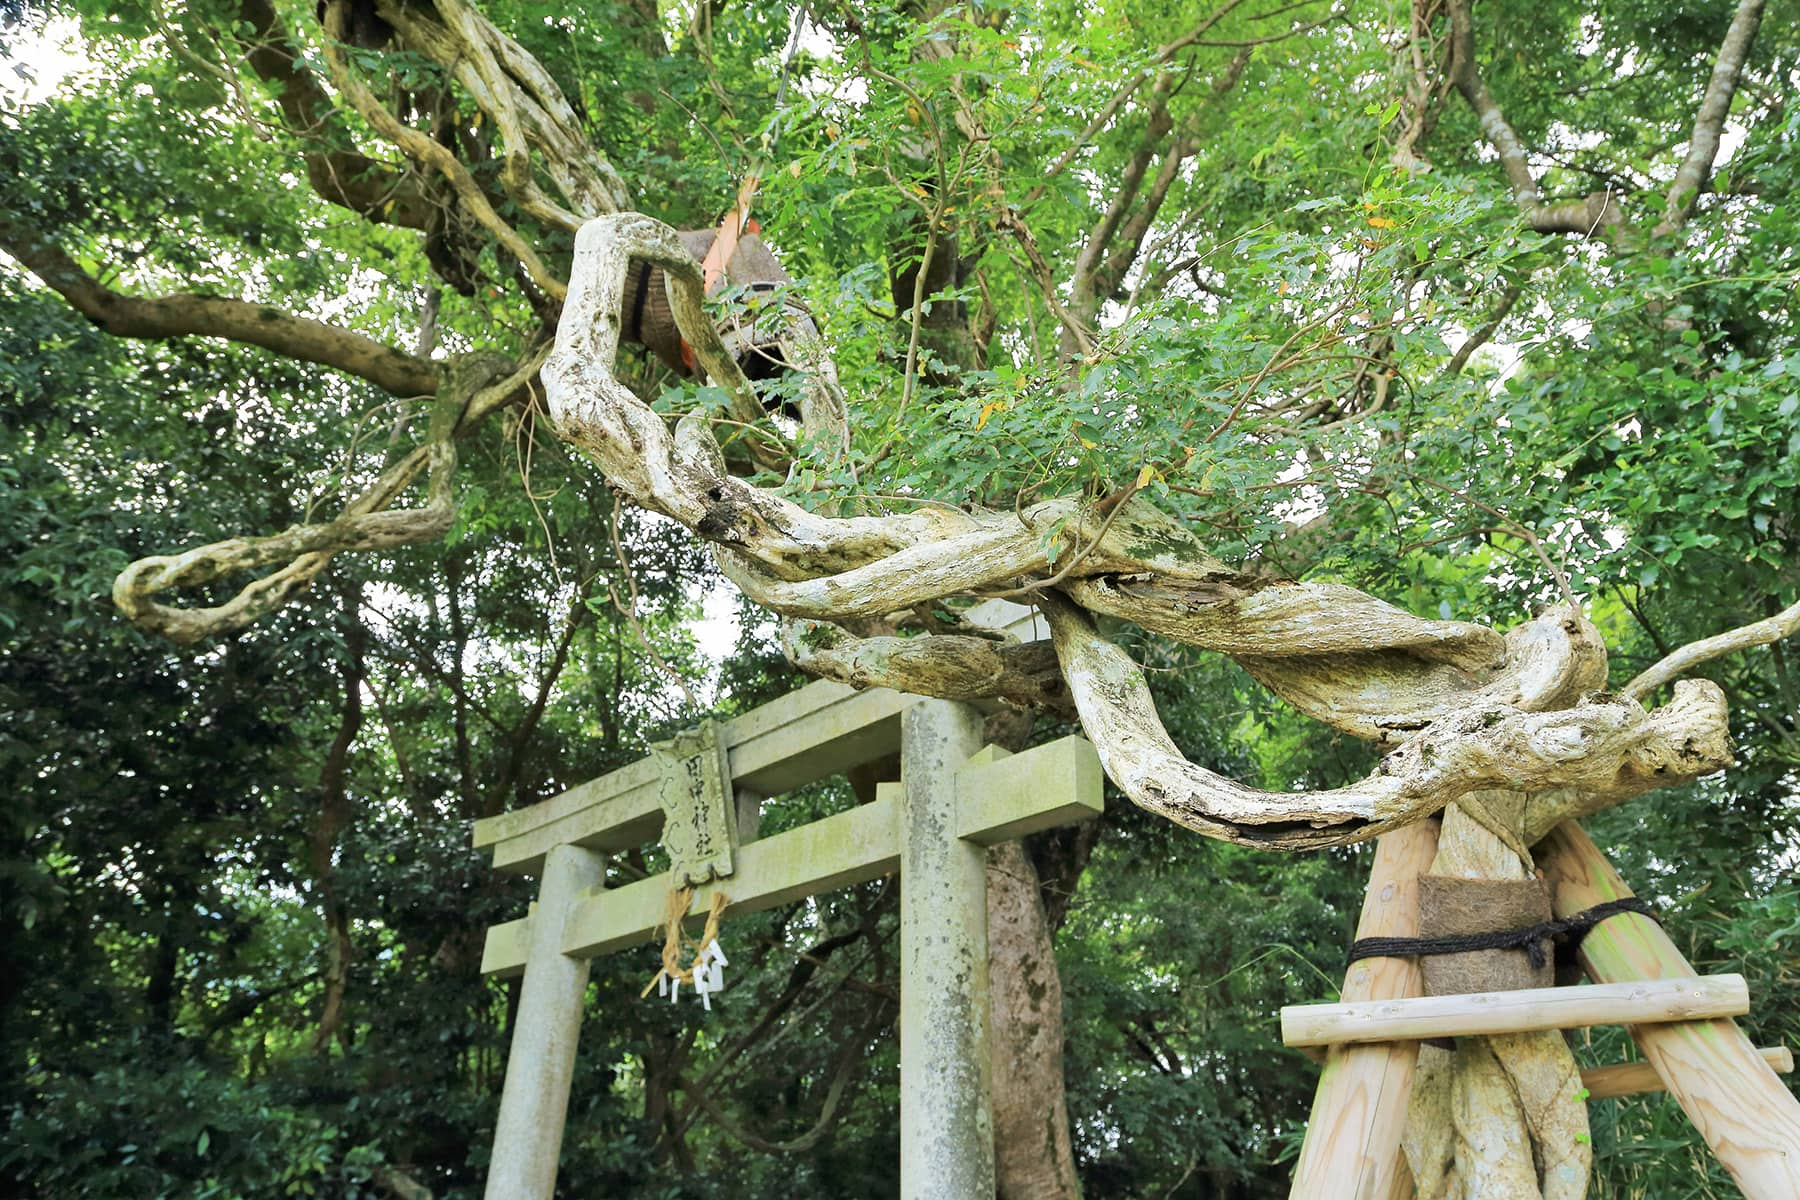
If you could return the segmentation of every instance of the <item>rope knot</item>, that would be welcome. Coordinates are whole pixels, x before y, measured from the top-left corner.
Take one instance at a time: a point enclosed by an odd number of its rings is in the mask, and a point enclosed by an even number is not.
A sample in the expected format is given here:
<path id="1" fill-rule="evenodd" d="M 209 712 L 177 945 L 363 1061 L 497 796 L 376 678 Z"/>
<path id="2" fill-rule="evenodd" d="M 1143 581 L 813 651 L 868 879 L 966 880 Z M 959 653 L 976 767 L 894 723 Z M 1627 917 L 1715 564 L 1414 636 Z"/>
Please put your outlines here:
<path id="1" fill-rule="evenodd" d="M 659 971 L 642 991 L 640 998 L 647 998 L 653 989 L 675 1002 L 682 984 L 686 984 L 699 995 L 706 1010 L 711 1011 L 710 994 L 723 989 L 723 968 L 729 963 L 717 940 L 722 913 L 729 904 L 729 898 L 721 889 L 713 892 L 704 929 L 698 941 L 686 937 L 682 928 L 694 895 L 694 887 L 670 890 L 666 911 L 665 934 Z M 692 947 L 693 957 L 685 967 L 682 962 L 683 945 Z"/>

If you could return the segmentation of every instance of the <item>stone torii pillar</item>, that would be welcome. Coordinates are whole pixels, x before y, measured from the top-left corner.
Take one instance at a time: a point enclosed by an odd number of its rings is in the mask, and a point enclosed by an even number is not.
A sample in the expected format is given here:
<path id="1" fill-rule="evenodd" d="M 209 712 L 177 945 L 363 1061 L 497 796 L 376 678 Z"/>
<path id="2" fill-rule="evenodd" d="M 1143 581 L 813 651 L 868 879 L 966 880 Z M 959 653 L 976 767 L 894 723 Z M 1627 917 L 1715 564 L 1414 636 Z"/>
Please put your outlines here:
<path id="1" fill-rule="evenodd" d="M 980 750 L 982 715 L 967 704 L 929 700 L 904 713 L 902 724 L 901 852 L 900 1193 L 902 1200 L 989 1200 L 994 1194 L 985 851 L 982 846 L 957 836 L 959 769 Z"/>
<path id="2" fill-rule="evenodd" d="M 564 843 L 547 853 L 538 902 L 532 917 L 531 943 L 521 986 L 486 1191 L 488 1200 L 517 1197 L 550 1197 L 554 1190 L 591 960 L 564 955 L 562 945 L 566 923 L 582 893 L 600 890 L 604 881 L 604 857 L 594 851 Z"/>
<path id="3" fill-rule="evenodd" d="M 695 886 L 688 914 L 705 913 L 720 889 L 729 897 L 726 918 L 898 872 L 901 886 L 901 1194 L 904 1200 L 992 1200 L 994 1185 L 988 1015 L 985 849 L 993 844 L 1099 814 L 1103 787 L 1099 760 L 1086 740 L 1071 736 L 1015 755 L 980 745 L 983 713 L 975 706 L 818 683 L 717 726 L 680 751 L 708 769 L 678 772 L 695 780 L 711 816 L 730 812 L 731 874 Z M 659 769 L 645 760 L 532 807 L 476 824 L 475 842 L 493 848 L 496 868 L 540 872 L 541 894 L 529 917 L 489 928 L 483 962 L 485 975 L 525 974 L 486 1190 L 487 1200 L 551 1200 L 554 1188 L 589 961 L 600 954 L 644 945 L 663 930 L 669 895 L 693 880 L 679 869 L 603 891 L 603 853 L 656 838 L 661 820 Z M 879 784 L 874 801 L 767 838 L 754 838 L 744 797 L 771 795 L 891 754 L 900 750 L 902 781 Z"/>

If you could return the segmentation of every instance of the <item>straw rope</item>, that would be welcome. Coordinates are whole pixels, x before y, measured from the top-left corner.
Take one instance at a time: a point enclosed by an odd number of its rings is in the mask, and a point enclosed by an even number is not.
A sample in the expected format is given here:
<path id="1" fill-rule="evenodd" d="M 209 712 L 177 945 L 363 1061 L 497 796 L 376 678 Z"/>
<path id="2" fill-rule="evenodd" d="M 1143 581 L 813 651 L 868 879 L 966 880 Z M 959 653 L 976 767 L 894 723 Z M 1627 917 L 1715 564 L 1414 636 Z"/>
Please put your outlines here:
<path id="1" fill-rule="evenodd" d="M 668 897 L 661 967 L 642 991 L 641 998 L 647 998 L 665 976 L 673 982 L 694 987 L 694 968 L 702 963 L 708 947 L 716 941 L 722 914 L 730 901 L 723 891 L 714 890 L 703 932 L 697 942 L 685 937 L 682 927 L 694 894 L 693 887 L 671 890 Z M 688 966 L 683 967 L 681 961 L 683 942 L 693 947 L 693 957 Z"/>

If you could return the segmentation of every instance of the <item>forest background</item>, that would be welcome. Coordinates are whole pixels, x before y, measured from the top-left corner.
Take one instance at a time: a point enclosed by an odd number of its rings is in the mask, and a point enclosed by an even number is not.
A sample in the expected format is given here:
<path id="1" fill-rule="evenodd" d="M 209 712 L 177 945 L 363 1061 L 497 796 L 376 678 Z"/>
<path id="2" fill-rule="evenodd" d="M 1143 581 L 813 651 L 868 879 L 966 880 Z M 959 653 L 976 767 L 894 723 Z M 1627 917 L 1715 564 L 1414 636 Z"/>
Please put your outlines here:
<path id="1" fill-rule="evenodd" d="M 682 228 L 710 227 L 755 170 L 760 221 L 834 353 L 853 419 L 849 458 L 800 457 L 786 479 L 796 492 L 1014 507 L 1048 495 L 1145 490 L 1232 563 L 1358 587 L 1421 615 L 1508 626 L 1575 593 L 1612 648 L 1615 687 L 1682 642 L 1776 614 L 1800 598 L 1799 19 L 1791 5 L 1500 0 L 826 5 L 494 2 L 482 11 L 544 64 L 641 209 Z M 354 183 L 410 168 L 369 126 L 338 110 L 313 3 L 0 5 L 0 394 L 0 1184 L 3 1196 L 476 1196 L 493 1124 L 517 985 L 479 978 L 481 932 L 530 898 L 469 848 L 470 823 L 617 768 L 703 715 L 738 713 L 802 684 L 763 609 L 740 604 L 729 654 L 698 632 L 737 603 L 698 542 L 628 505 L 555 436 L 533 392 L 460 437 L 453 524 L 438 541 L 336 557 L 295 602 L 230 635 L 183 647 L 125 621 L 108 596 L 132 559 L 328 516 L 426 435 L 431 406 L 372 371 L 263 336 L 210 328 L 186 294 L 227 295 L 432 357 L 529 347 L 556 307 L 515 251 L 439 195 L 424 214 Z M 1071 1196 L 1281 1197 L 1317 1069 L 1278 1044 L 1277 1008 L 1334 994 L 1360 899 L 1367 847 L 1277 855 L 1198 837 L 1112 797 L 1100 823 L 1026 846 L 1061 988 Z M 876 1197 L 895 1190 L 894 886 L 889 880 L 726 924 L 735 982 L 711 1014 L 638 1000 L 653 951 L 597 960 L 561 1178 L 566 1195 Z M 1737 767 L 1595 816 L 1588 827 L 1698 967 L 1749 976 L 1756 1044 L 1800 1044 L 1800 666 L 1781 644 L 1706 665 L 1731 700 Z M 1120 627 L 1174 739 L 1196 763 L 1271 788 L 1336 786 L 1366 774 L 1375 752 L 1283 706 L 1232 661 Z M 1651 1097 L 1595 1104 L 1596 1197 L 1734 1196 L 1672 1102 Z M 501 185 L 492 125 L 428 56 L 389 44 L 347 52 L 378 98 Z M 621 364 L 635 392 L 669 411 L 726 411 L 727 399 L 633 350 Z M 857 802 L 842 782 L 771 800 L 764 830 L 799 824 Z M 502 206 L 557 273 L 570 239 Z M 1616 1030 L 1578 1038 L 1584 1064 L 1628 1053 Z M 1718 65 L 1737 44 L 1743 61 L 1717 108 Z M 625 855 L 617 879 L 655 870 L 655 856 Z"/>

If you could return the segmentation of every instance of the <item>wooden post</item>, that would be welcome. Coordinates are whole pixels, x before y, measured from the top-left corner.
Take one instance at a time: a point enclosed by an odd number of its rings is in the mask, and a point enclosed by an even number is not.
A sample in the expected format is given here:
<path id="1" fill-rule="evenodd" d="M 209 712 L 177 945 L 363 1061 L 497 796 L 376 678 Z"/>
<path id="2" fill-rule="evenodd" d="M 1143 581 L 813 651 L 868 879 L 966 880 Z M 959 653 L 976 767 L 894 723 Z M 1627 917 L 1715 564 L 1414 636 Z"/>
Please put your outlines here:
<path id="1" fill-rule="evenodd" d="M 1399 1200 L 1412 1194 L 1411 1179 L 1399 1150 L 1419 1043 L 1408 1042 L 1330 1048 L 1319 1083 L 1291 1193 L 1295 1200 Z M 1436 853 L 1437 825 L 1424 820 L 1379 838 L 1357 937 L 1418 935 L 1418 878 L 1430 865 Z M 1348 969 L 1341 995 L 1346 1002 L 1418 996 L 1422 989 L 1417 960 L 1396 958 L 1362 959 Z"/>
<path id="2" fill-rule="evenodd" d="M 1749 1200 L 1791 1200 L 1800 1195 L 1800 1103 L 1730 1019 L 1638 1026 L 1630 1030 L 1647 1058 Z M 1588 933 L 1581 943 L 1580 958 L 1590 977 L 1605 983 L 1692 975 L 1692 968 L 1654 919 L 1625 912 L 1608 919 Z M 1604 902 L 1633 895 L 1580 826 L 1570 820 L 1557 828 L 1537 846 L 1537 861 L 1552 885 L 1555 914 L 1562 918 Z"/>
<path id="3" fill-rule="evenodd" d="M 902 717 L 902 798 L 899 818 L 901 902 L 901 973 L 900 1194 L 903 1200 L 992 1200 L 995 1193 L 988 1017 L 985 851 L 959 835 L 957 773 L 981 746 L 982 714 L 967 704 L 933 700 L 909 708 Z"/>
<path id="4" fill-rule="evenodd" d="M 570 957 L 563 952 L 564 928 L 583 892 L 600 887 L 604 880 L 603 856 L 566 843 L 550 849 L 546 855 L 538 903 L 530 922 L 530 939 L 485 1193 L 487 1200 L 552 1200 L 590 964 L 588 959 Z"/>

